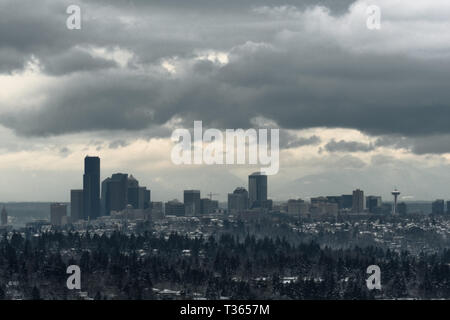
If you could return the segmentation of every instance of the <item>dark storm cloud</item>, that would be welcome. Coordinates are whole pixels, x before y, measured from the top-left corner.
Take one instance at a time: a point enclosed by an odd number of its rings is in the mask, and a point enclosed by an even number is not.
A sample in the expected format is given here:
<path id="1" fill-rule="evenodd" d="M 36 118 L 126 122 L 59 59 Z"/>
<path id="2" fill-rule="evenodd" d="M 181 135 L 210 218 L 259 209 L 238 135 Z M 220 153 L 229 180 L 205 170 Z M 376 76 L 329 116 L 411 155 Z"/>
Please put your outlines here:
<path id="1" fill-rule="evenodd" d="M 411 137 L 387 136 L 380 137 L 376 140 L 375 145 L 378 146 L 396 148 L 401 149 L 405 149 L 411 152 L 419 155 L 432 154 L 437 154 L 450 153 L 450 134 L 444 134 L 442 135 L 421 136 Z"/>
<path id="2" fill-rule="evenodd" d="M 44 71 L 49 74 L 54 75 L 60 75 L 69 74 L 72 72 L 88 71 L 92 71 L 109 68 L 117 67 L 117 63 L 113 61 L 91 56 L 91 55 L 85 52 L 78 50 L 71 50 L 58 55 L 54 55 L 50 57 L 45 57 L 41 60 L 44 66 Z"/>
<path id="3" fill-rule="evenodd" d="M 158 1 L 146 6 L 138 1 L 116 1 L 100 7 L 98 2 L 81 2 L 83 17 L 82 31 L 70 31 L 65 28 L 65 9 L 70 2 L 45 1 L 45 6 L 24 1 L 15 6 L 11 0 L 3 8 L 10 13 L 0 18 L 0 53 L 0 70 L 5 73 L 18 69 L 33 55 L 39 60 L 45 73 L 55 76 L 65 75 L 64 79 L 48 85 L 42 90 L 47 99 L 41 106 L 24 112 L 18 102 L 16 111 L 0 111 L 0 123 L 21 135 L 42 136 L 100 130 L 143 131 L 164 125 L 168 120 L 180 118 L 185 126 L 192 127 L 194 120 L 203 120 L 206 126 L 221 128 L 247 128 L 253 126 L 252 119 L 262 117 L 272 120 L 284 129 L 301 129 L 315 127 L 333 127 L 354 128 L 373 135 L 396 135 L 412 137 L 449 134 L 450 66 L 445 58 L 421 59 L 398 53 L 353 52 L 323 33 L 305 33 L 302 26 L 268 19 L 251 11 L 254 6 L 277 6 L 275 1 L 247 1 L 244 8 L 240 1 L 199 1 L 189 2 L 190 14 L 182 14 L 181 8 L 188 5 L 188 1 Z M 111 51 L 118 47 L 135 55 L 124 69 L 111 60 L 92 56 L 79 48 L 101 47 Z M 282 4 L 296 6 L 298 11 L 315 4 L 327 5 L 336 13 L 345 11 L 353 1 L 293 1 Z M 195 51 L 220 50 L 229 52 L 229 63 L 225 65 L 195 59 Z M 163 58 L 174 59 L 181 64 L 181 70 L 175 76 L 160 70 Z M 417 153 L 442 149 L 442 140 L 434 147 L 417 144 L 411 149 Z M 292 147 L 316 141 L 288 141 L 283 146 Z M 121 21 L 121 13 L 137 19 L 137 23 Z M 208 10 L 208 15 L 195 11 L 196 6 Z M 234 10 L 232 15 L 223 13 L 220 8 Z M 375 35 L 367 33 L 369 39 Z"/>
<path id="4" fill-rule="evenodd" d="M 375 148 L 372 144 L 368 144 L 355 141 L 347 141 L 343 140 L 337 141 L 333 139 L 331 141 L 326 144 L 324 148 L 329 152 L 369 152 L 374 150 Z"/>
<path id="5" fill-rule="evenodd" d="M 221 0 L 151 0 L 98 0 L 95 2 L 131 9 L 146 7 L 166 8 L 173 10 L 204 11 L 209 13 L 226 10 L 233 11 L 239 11 L 258 6 L 294 6 L 303 9 L 313 6 L 319 5 L 329 8 L 334 14 L 343 14 L 355 0 L 288 0 L 279 2 L 274 0 L 229 0 L 225 1 Z"/>

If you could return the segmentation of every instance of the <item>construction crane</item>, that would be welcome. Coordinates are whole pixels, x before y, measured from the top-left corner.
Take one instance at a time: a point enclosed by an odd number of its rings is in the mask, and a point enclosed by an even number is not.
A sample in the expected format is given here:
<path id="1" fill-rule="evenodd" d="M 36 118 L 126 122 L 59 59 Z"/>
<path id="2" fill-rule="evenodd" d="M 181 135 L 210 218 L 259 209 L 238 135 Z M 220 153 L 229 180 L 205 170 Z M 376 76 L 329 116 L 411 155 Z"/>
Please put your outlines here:
<path id="1" fill-rule="evenodd" d="M 210 200 L 212 200 L 212 196 L 219 195 L 218 193 L 213 193 L 211 192 L 206 194 L 208 195 Z"/>

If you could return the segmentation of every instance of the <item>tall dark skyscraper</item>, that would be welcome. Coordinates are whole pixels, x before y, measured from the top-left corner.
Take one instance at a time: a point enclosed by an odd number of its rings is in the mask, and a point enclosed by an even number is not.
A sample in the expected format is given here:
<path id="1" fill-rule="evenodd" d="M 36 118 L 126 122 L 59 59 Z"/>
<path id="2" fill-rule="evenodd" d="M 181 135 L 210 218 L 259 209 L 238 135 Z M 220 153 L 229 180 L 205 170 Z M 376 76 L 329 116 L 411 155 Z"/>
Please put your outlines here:
<path id="1" fill-rule="evenodd" d="M 183 200 L 186 210 L 188 211 L 188 215 L 193 215 L 197 216 L 201 214 L 201 208 L 200 191 L 198 190 L 184 190 L 184 202 Z"/>
<path id="2" fill-rule="evenodd" d="M 3 208 L 1 212 L 1 224 L 2 226 L 6 226 L 8 222 L 8 214 L 4 206 L 3 207 Z"/>
<path id="3" fill-rule="evenodd" d="M 259 172 L 255 172 L 249 176 L 248 184 L 249 190 L 249 207 L 251 208 L 262 207 L 263 203 L 267 201 L 267 176 Z"/>
<path id="4" fill-rule="evenodd" d="M 84 215 L 83 214 L 83 204 L 84 206 L 83 197 L 83 190 L 71 190 L 71 217 L 73 222 L 77 221 L 81 219 L 83 219 Z"/>
<path id="5" fill-rule="evenodd" d="M 87 156 L 85 159 L 85 169 L 83 177 L 83 215 L 85 220 L 90 219 L 96 219 L 100 214 L 100 157 L 91 157 Z"/>

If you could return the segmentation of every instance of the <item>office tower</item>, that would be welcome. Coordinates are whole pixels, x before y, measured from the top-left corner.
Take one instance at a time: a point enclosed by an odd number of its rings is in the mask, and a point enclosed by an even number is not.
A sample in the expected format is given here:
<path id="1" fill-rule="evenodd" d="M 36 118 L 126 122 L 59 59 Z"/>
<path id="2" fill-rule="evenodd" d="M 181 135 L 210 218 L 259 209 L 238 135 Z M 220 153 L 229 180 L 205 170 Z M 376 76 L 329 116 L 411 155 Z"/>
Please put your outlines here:
<path id="1" fill-rule="evenodd" d="M 146 201 L 146 194 L 147 188 L 145 187 L 139 187 L 138 190 L 138 209 L 145 209 Z"/>
<path id="2" fill-rule="evenodd" d="M 443 215 L 445 211 L 444 205 L 445 207 L 444 200 L 440 199 L 436 199 L 432 204 L 432 214 L 437 215 Z"/>
<path id="3" fill-rule="evenodd" d="M 70 206 L 71 210 L 71 217 L 73 222 L 83 219 L 83 190 L 71 190 L 71 202 Z"/>
<path id="4" fill-rule="evenodd" d="M 267 176 L 259 172 L 255 172 L 249 176 L 248 182 L 249 194 L 249 207 L 252 208 L 262 207 L 263 202 L 267 201 Z"/>
<path id="5" fill-rule="evenodd" d="M 313 216 L 324 215 L 332 215 L 334 216 L 338 214 L 339 207 L 338 203 L 334 202 L 330 202 L 327 197 L 312 197 L 311 200 L 311 205 L 309 209 L 309 210 Z"/>
<path id="6" fill-rule="evenodd" d="M 201 214 L 209 214 L 215 212 L 218 207 L 218 201 L 216 200 L 212 200 L 208 198 L 205 198 L 201 199 Z"/>
<path id="7" fill-rule="evenodd" d="M 145 191 L 144 208 L 144 209 L 151 208 L 151 190 L 146 189 Z"/>
<path id="8" fill-rule="evenodd" d="M 200 191 L 198 190 L 184 190 L 184 197 L 183 202 L 187 211 L 186 214 L 191 215 L 197 216 L 201 214 L 201 208 Z"/>
<path id="9" fill-rule="evenodd" d="M 101 216 L 105 216 L 109 215 L 110 211 L 108 207 L 109 205 L 109 203 L 107 203 L 108 193 L 108 184 L 111 179 L 109 178 L 107 178 L 103 180 L 101 184 Z"/>
<path id="10" fill-rule="evenodd" d="M 447 208 L 446 213 L 449 214 L 450 214 L 450 201 L 447 201 L 446 204 L 446 210 Z"/>
<path id="11" fill-rule="evenodd" d="M 341 209 L 352 209 L 353 205 L 353 195 L 342 195 L 341 198 L 341 206 L 340 204 Z"/>
<path id="12" fill-rule="evenodd" d="M 133 176 L 132 174 L 128 179 L 127 192 L 128 204 L 132 205 L 134 209 L 138 209 L 139 207 L 139 182 Z"/>
<path id="13" fill-rule="evenodd" d="M 85 169 L 83 179 L 83 217 L 85 220 L 92 219 L 96 219 L 100 214 L 100 157 L 91 157 L 87 156 L 85 159 Z"/>
<path id="14" fill-rule="evenodd" d="M 1 212 L 1 224 L 2 226 L 6 226 L 8 223 L 8 214 L 5 208 L 5 206 L 3 206 L 3 208 Z"/>
<path id="15" fill-rule="evenodd" d="M 149 206 L 151 209 L 151 216 L 152 220 L 163 219 L 164 217 L 163 203 L 161 202 L 151 202 L 150 201 Z M 183 210 L 184 212 L 184 207 Z"/>
<path id="16" fill-rule="evenodd" d="M 237 187 L 233 192 L 228 194 L 228 213 L 231 214 L 242 212 L 248 209 L 249 197 L 248 193 L 246 189 L 242 187 Z"/>
<path id="17" fill-rule="evenodd" d="M 51 224 L 57 226 L 61 226 L 63 223 L 63 217 L 67 217 L 67 206 L 66 204 L 58 203 L 52 203 L 50 207 L 50 218 Z"/>
<path id="18" fill-rule="evenodd" d="M 329 203 L 335 203 L 337 204 L 339 209 L 343 208 L 342 207 L 342 197 L 340 196 L 329 196 L 325 197 L 327 198 Z"/>
<path id="19" fill-rule="evenodd" d="M 127 192 L 128 178 L 128 174 L 121 173 L 117 173 L 106 179 L 102 183 L 102 203 L 104 207 L 104 215 L 110 215 L 112 210 L 118 212 L 124 210 L 127 206 Z"/>
<path id="20" fill-rule="evenodd" d="M 364 211 L 364 193 L 362 190 L 358 189 L 353 191 L 352 200 L 352 212 L 355 213 L 360 213 Z"/>
<path id="21" fill-rule="evenodd" d="M 370 213 L 373 213 L 380 212 L 382 204 L 382 198 L 379 196 L 367 196 L 366 199 L 366 207 Z"/>
<path id="22" fill-rule="evenodd" d="M 396 188 L 395 190 L 390 193 L 394 196 L 393 212 L 392 210 L 393 215 L 395 215 L 397 211 L 397 203 L 398 197 L 400 194 L 400 193 Z"/>
<path id="23" fill-rule="evenodd" d="M 176 200 L 169 201 L 165 203 L 165 215 L 182 216 L 186 215 L 185 214 L 185 205 L 177 200 L 175 199 Z"/>
<path id="24" fill-rule="evenodd" d="M 289 199 L 287 203 L 287 210 L 288 214 L 299 216 L 297 215 L 307 215 L 309 212 L 309 206 L 304 200 L 300 199 Z"/>

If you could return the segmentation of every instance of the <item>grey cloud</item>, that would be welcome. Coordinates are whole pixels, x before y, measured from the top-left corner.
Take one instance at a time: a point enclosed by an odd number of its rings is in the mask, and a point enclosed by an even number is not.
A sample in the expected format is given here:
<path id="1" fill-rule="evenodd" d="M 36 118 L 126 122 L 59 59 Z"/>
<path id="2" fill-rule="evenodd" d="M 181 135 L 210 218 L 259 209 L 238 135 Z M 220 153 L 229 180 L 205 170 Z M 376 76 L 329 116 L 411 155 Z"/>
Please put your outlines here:
<path id="1" fill-rule="evenodd" d="M 299 138 L 294 136 L 284 137 L 280 134 L 280 147 L 283 148 L 289 149 L 290 148 L 296 148 L 304 146 L 312 145 L 316 145 L 320 143 L 321 141 L 320 137 L 313 135 L 309 137 L 301 137 Z"/>
<path id="2" fill-rule="evenodd" d="M 368 144 L 355 141 L 347 141 L 343 140 L 337 141 L 333 139 L 325 145 L 325 149 L 329 152 L 367 152 L 372 151 L 376 148 L 371 144 Z"/>
<path id="3" fill-rule="evenodd" d="M 419 155 L 432 154 L 439 154 L 450 153 L 450 134 L 444 134 L 440 135 L 418 136 L 409 137 L 395 136 L 383 136 L 377 139 L 375 143 L 377 146 L 381 146 L 405 149 L 411 152 Z"/>
<path id="4" fill-rule="evenodd" d="M 123 147 L 126 147 L 129 143 L 123 140 L 114 140 L 116 141 L 112 141 L 109 145 L 110 150 L 111 149 L 115 149 Z"/>
<path id="5" fill-rule="evenodd" d="M 48 74 L 57 75 L 69 74 L 73 72 L 86 71 L 92 71 L 109 68 L 117 67 L 117 63 L 113 61 L 100 58 L 94 57 L 85 52 L 81 52 L 80 50 L 73 50 L 62 53 L 62 54 L 49 57 L 45 57 L 41 60 L 43 63 L 45 70 Z"/>
<path id="6" fill-rule="evenodd" d="M 109 6 L 101 7 L 81 2 L 88 14 L 80 32 L 72 32 L 65 29 L 65 6 L 69 1 L 56 4 L 50 1 L 48 6 L 37 6 L 35 11 L 23 9 L 25 5 L 34 6 L 25 0 L 4 19 L 0 19 L 0 50 L 19 51 L 18 59 L 9 58 L 2 67 L 6 71 L 8 63 L 15 68 L 32 54 L 40 58 L 47 72 L 58 75 L 89 69 L 90 71 L 68 77 L 45 89 L 46 104 L 28 112 L 1 112 L 0 123 L 19 134 L 31 136 L 42 136 L 98 130 L 113 130 L 140 131 L 162 126 L 172 118 L 181 118 L 186 126 L 191 127 L 193 120 L 203 120 L 207 126 L 222 128 L 246 128 L 252 126 L 251 119 L 261 116 L 273 120 L 283 129 L 299 129 L 315 127 L 333 127 L 354 128 L 372 135 L 397 135 L 411 137 L 450 134 L 448 125 L 450 93 L 447 87 L 450 80 L 450 65 L 443 59 L 416 59 L 398 54 L 350 53 L 323 34 L 303 34 L 301 27 L 272 23 L 241 8 L 239 14 L 228 16 L 219 13 L 183 15 L 172 7 L 181 2 L 155 2 L 151 10 L 136 0 L 129 10 L 142 20 L 128 28 L 117 16 L 107 14 L 123 9 L 119 2 Z M 138 69 L 114 69 L 110 62 L 99 59 L 93 59 L 72 50 L 78 45 L 93 45 L 112 49 L 116 46 L 129 50 L 136 55 L 135 66 L 145 63 L 145 67 L 156 67 L 163 58 L 193 59 L 195 50 L 231 50 L 230 61 L 226 66 L 218 66 L 210 62 L 198 61 L 186 68 L 186 75 L 173 77 L 159 74 L 151 68 L 144 74 Z M 276 5 L 276 3 L 256 1 L 250 5 Z M 288 39 L 278 36 L 284 31 L 290 31 Z M 336 6 L 346 9 L 352 0 Z M 237 10 L 237 2 L 230 2 L 229 7 Z M 417 153 L 427 151 L 425 147 L 416 148 Z M 326 1 L 326 5 L 334 6 L 336 2 Z M 319 2 L 301 2 L 309 6 Z M 291 3 L 303 8 L 298 2 Z"/>

